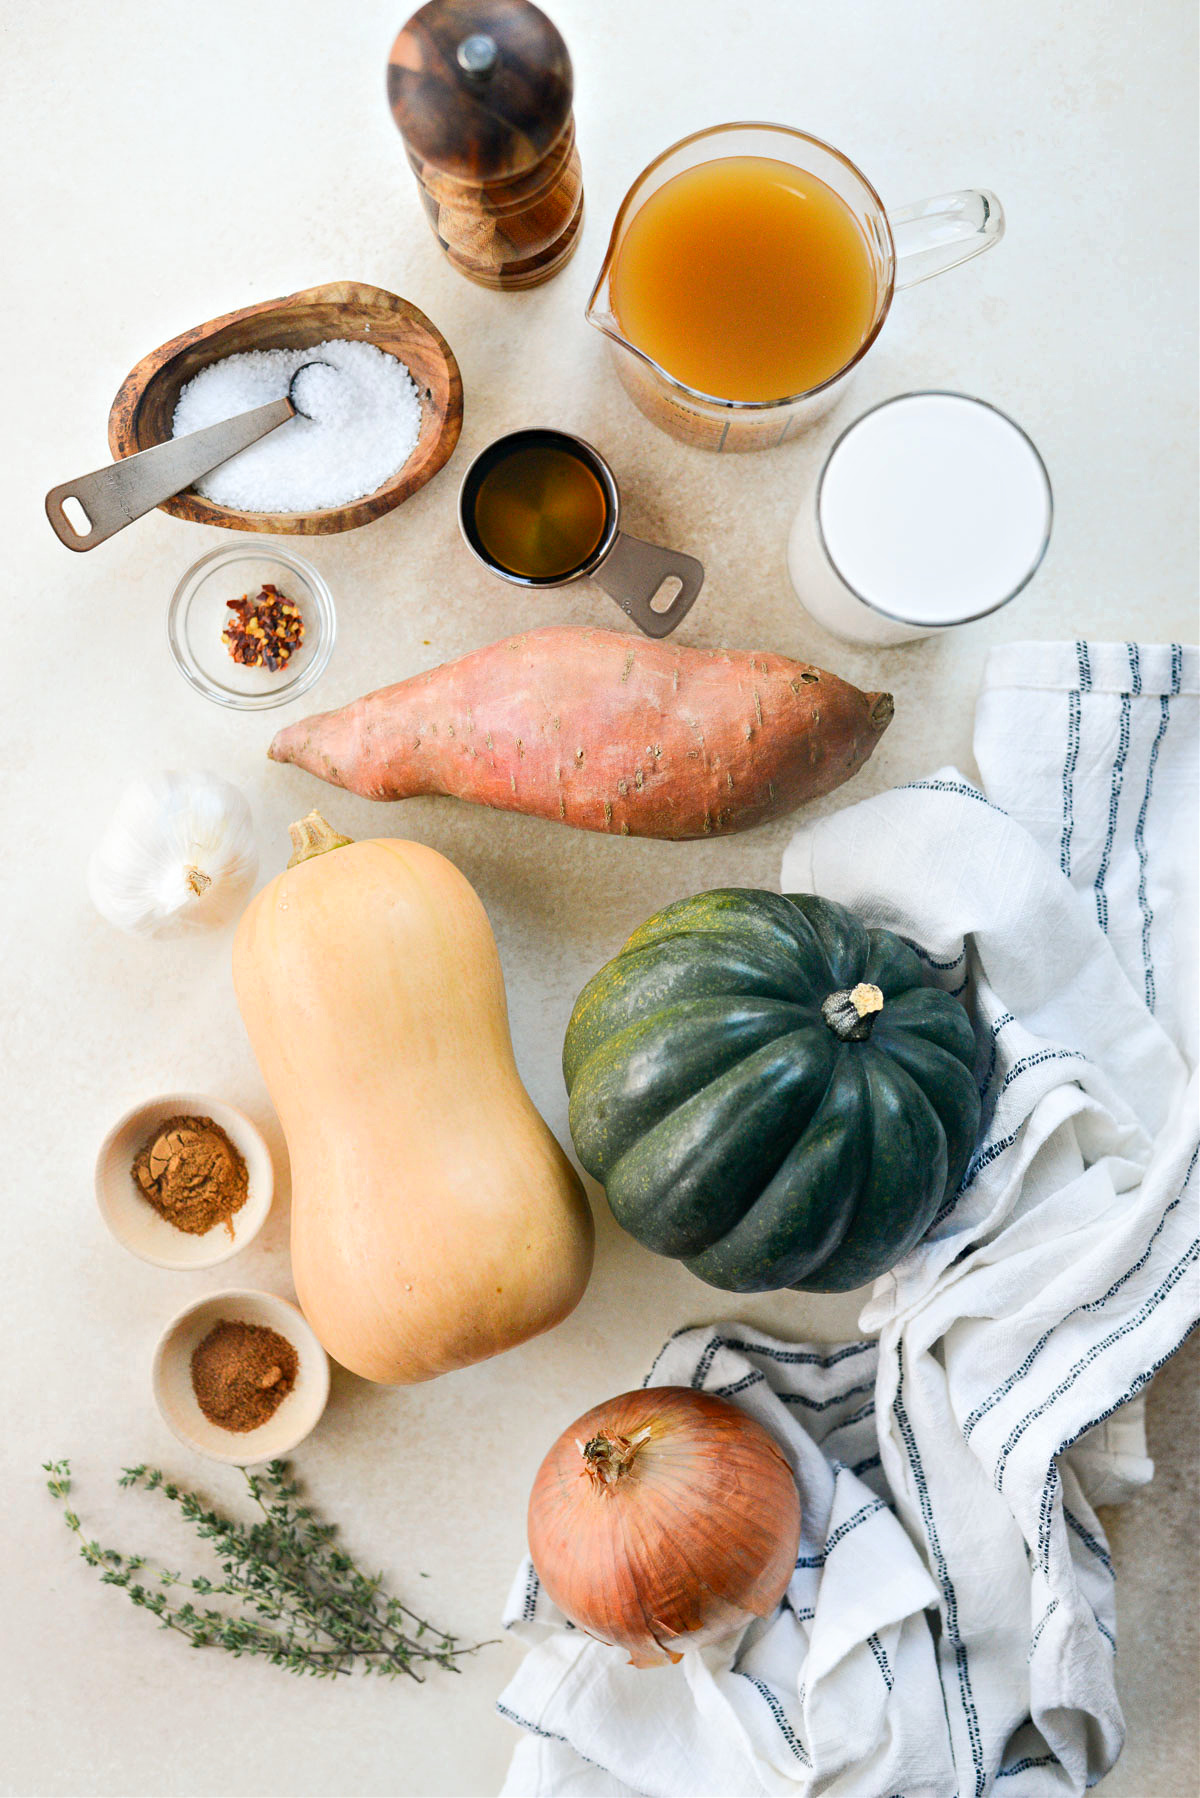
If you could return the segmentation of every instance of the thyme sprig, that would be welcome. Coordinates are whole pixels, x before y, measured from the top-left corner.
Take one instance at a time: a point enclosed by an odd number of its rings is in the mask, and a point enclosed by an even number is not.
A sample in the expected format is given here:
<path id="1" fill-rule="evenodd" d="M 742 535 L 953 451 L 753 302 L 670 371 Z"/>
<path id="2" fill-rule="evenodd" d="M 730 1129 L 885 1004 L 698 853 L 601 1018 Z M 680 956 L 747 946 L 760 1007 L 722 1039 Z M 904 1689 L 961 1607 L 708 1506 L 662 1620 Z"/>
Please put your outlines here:
<path id="1" fill-rule="evenodd" d="M 194 1647 L 219 1646 L 236 1657 L 257 1656 L 298 1675 L 325 1678 L 358 1670 L 383 1677 L 424 1678 L 418 1668 L 432 1664 L 457 1672 L 459 1658 L 476 1650 L 428 1623 L 403 1602 L 384 1591 L 382 1574 L 367 1575 L 335 1541 L 337 1527 L 321 1519 L 303 1497 L 288 1463 L 274 1460 L 262 1471 L 241 1470 L 258 1515 L 248 1524 L 224 1515 L 153 1468 L 142 1465 L 123 1469 L 119 1485 L 161 1494 L 217 1553 L 222 1577 L 186 1576 L 136 1555 L 124 1556 L 90 1538 L 68 1500 L 72 1486 L 69 1461 L 43 1463 L 49 1492 L 64 1505 L 64 1521 L 78 1539 L 80 1556 L 100 1574 L 101 1582 L 124 1590 L 132 1604 L 157 1616 L 161 1627 L 183 1635 Z M 223 1609 L 207 1603 L 214 1598 L 232 1601 Z M 204 1601 L 173 1597 L 177 1589 Z"/>

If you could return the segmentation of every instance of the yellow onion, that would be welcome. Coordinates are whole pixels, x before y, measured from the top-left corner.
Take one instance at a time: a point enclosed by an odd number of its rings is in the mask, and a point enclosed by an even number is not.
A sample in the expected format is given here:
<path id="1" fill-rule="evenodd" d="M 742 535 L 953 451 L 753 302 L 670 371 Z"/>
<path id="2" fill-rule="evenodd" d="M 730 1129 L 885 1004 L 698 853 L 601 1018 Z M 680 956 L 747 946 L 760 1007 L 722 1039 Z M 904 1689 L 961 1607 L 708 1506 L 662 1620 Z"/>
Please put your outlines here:
<path id="1" fill-rule="evenodd" d="M 800 1535 L 800 1504 L 791 1468 L 771 1435 L 736 1406 L 712 1395 L 682 1387 L 657 1387 L 625 1393 L 590 1410 L 562 1434 L 542 1463 L 531 1494 L 528 1521 L 530 1555 L 547 1594 L 572 1622 L 600 1640 L 627 1649 L 634 1667 L 647 1667 L 680 1659 L 680 1651 L 718 1641 L 779 1604 L 794 1568 Z"/>

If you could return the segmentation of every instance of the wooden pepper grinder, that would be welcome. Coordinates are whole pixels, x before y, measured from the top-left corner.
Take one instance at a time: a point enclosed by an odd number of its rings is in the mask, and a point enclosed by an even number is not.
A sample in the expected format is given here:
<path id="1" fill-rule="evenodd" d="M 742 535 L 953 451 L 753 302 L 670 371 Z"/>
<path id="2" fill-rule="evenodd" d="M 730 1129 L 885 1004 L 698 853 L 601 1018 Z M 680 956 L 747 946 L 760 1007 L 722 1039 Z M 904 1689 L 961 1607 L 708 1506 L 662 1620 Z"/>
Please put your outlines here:
<path id="1" fill-rule="evenodd" d="M 454 268 L 479 284 L 496 289 L 532 287 L 549 279 L 563 267 L 576 247 L 583 214 L 582 174 L 575 140 L 572 67 L 566 45 L 552 22 L 529 0 L 432 0 L 417 11 L 397 36 L 388 63 L 388 96 L 433 227 Z"/>

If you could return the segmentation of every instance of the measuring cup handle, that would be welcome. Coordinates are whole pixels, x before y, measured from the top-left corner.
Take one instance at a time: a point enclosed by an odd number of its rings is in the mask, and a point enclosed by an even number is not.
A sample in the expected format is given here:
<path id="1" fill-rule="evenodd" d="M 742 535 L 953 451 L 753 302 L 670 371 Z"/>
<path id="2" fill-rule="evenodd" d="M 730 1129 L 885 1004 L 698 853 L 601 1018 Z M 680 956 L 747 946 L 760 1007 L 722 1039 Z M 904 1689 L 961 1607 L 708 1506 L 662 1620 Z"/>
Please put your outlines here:
<path id="1" fill-rule="evenodd" d="M 996 195 L 986 190 L 965 190 L 926 199 L 888 213 L 896 254 L 895 289 L 906 288 L 954 267 L 992 247 L 1002 238 L 1005 227 L 1004 211 Z"/>
<path id="2" fill-rule="evenodd" d="M 701 562 L 689 555 L 658 546 L 619 531 L 612 548 L 592 577 L 646 635 L 659 639 L 671 633 L 691 608 L 699 594 L 705 576 Z M 674 579 L 680 583 L 678 594 L 660 610 L 651 603 L 667 581 Z"/>

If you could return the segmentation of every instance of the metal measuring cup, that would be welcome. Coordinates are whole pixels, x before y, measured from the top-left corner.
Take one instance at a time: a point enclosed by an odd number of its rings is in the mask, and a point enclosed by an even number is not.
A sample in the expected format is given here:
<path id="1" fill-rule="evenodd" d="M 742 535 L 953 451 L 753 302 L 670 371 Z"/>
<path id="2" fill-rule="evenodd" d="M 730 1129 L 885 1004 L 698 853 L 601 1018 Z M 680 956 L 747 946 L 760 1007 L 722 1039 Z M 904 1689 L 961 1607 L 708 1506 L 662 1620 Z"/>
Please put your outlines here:
<path id="1" fill-rule="evenodd" d="M 694 604 L 704 580 L 704 566 L 694 557 L 636 538 L 619 528 L 620 497 L 616 479 L 605 458 L 591 445 L 573 434 L 547 429 L 527 429 L 497 439 L 476 456 L 466 472 L 459 493 L 459 523 L 464 539 L 477 559 L 493 573 L 510 582 L 530 588 L 555 588 L 586 577 L 594 580 L 646 635 L 659 639 L 673 632 Z M 597 478 L 605 496 L 605 523 L 601 537 L 589 556 L 571 571 L 544 578 L 523 576 L 506 568 L 487 552 L 474 526 L 474 507 L 481 481 L 503 451 L 526 446 L 558 446 L 584 463 Z M 671 581 L 678 582 L 678 591 L 664 603 L 658 598 Z"/>

